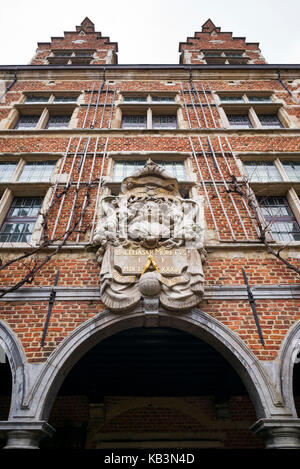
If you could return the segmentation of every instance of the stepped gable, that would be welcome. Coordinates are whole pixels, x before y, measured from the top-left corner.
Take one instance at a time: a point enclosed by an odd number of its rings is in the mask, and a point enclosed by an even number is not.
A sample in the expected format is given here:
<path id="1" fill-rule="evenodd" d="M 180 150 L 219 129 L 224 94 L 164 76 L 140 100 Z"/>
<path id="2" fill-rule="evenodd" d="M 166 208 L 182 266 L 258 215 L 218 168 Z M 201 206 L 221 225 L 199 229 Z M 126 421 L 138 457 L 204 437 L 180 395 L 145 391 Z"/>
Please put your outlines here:
<path id="1" fill-rule="evenodd" d="M 202 26 L 201 32 L 195 32 L 193 37 L 188 37 L 186 42 L 179 42 L 180 64 L 227 64 L 262 64 L 266 62 L 260 51 L 259 43 L 247 42 L 245 37 L 233 37 L 233 33 L 221 31 L 221 27 L 216 27 L 212 20 L 208 19 Z M 213 58 L 212 53 L 216 54 Z M 228 60 L 225 59 L 227 54 Z M 220 57 L 216 56 L 220 53 Z"/>
<path id="2" fill-rule="evenodd" d="M 118 42 L 111 42 L 109 37 L 103 37 L 100 31 L 95 31 L 95 25 L 87 16 L 79 26 L 75 26 L 75 31 L 65 31 L 63 37 L 51 37 L 51 42 L 38 42 L 38 47 L 34 56 L 30 63 L 32 65 L 62 65 L 112 64 L 117 64 Z M 70 52 L 71 56 L 67 56 Z"/>

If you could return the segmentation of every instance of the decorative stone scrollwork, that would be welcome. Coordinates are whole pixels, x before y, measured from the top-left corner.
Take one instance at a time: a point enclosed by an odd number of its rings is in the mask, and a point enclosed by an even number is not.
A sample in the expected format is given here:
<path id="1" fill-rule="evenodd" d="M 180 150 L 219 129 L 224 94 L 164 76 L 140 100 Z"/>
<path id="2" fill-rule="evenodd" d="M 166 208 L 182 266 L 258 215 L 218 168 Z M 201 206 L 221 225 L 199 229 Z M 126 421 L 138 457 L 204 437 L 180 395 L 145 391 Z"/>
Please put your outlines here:
<path id="1" fill-rule="evenodd" d="M 142 298 L 158 296 L 163 307 L 172 310 L 185 310 L 197 305 L 201 299 L 204 291 L 204 280 L 202 264 L 205 254 L 203 243 L 203 219 L 200 215 L 200 206 L 195 200 L 182 198 L 179 192 L 178 181 L 170 176 L 164 169 L 150 160 L 144 167 L 123 180 L 120 195 L 104 197 L 101 202 L 100 215 L 92 243 L 99 247 L 97 254 L 98 261 L 101 265 L 100 279 L 101 285 L 100 293 L 103 303 L 113 311 L 125 311 L 134 307 Z"/>

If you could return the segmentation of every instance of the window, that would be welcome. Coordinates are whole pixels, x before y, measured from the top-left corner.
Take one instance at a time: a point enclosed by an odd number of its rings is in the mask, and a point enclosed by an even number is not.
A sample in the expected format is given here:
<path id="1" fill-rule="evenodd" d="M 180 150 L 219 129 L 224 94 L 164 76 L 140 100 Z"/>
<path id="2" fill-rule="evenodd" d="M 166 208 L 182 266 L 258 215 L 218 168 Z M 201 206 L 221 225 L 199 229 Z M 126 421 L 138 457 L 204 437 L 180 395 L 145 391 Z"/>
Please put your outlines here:
<path id="1" fill-rule="evenodd" d="M 20 197 L 15 197 L 8 212 L 0 231 L 0 242 L 29 242 L 42 204 L 42 198 L 40 197 L 35 198 L 31 197 L 26 198 Z"/>
<path id="2" fill-rule="evenodd" d="M 249 101 L 250 102 L 252 103 L 269 102 L 271 103 L 272 101 L 270 96 L 254 96 L 248 95 L 247 97 Z"/>
<path id="3" fill-rule="evenodd" d="M 50 181 L 51 176 L 56 165 L 56 161 L 47 161 L 43 162 L 26 162 L 20 176 L 18 180 L 20 182 L 46 182 Z"/>
<path id="4" fill-rule="evenodd" d="M 53 171 L 56 166 L 56 160 L 40 161 L 27 161 L 19 160 L 21 161 L 9 162 L 0 162 L 0 182 L 6 182 L 4 183 L 15 182 L 20 182 L 24 183 L 29 182 L 50 182 Z"/>
<path id="5" fill-rule="evenodd" d="M 78 98 L 78 95 L 71 95 L 73 96 L 65 95 L 59 95 L 61 94 L 53 95 L 52 94 L 47 96 L 45 95 L 41 96 L 37 95 L 27 95 L 26 98 L 25 104 L 37 104 L 50 103 L 48 104 L 55 103 L 66 103 L 70 102 L 75 104 Z"/>
<path id="6" fill-rule="evenodd" d="M 167 92 L 162 93 L 154 92 L 154 94 L 146 94 L 143 95 L 142 94 L 134 96 L 132 94 L 128 95 L 124 94 L 123 101 L 119 105 L 122 112 L 122 121 L 121 128 L 156 129 L 175 129 L 178 127 L 177 122 L 177 109 L 181 105 L 175 101 L 175 93 Z"/>
<path id="7" fill-rule="evenodd" d="M 74 102 L 78 101 L 77 100 L 77 96 L 55 96 L 53 102 L 56 103 Z"/>
<path id="8" fill-rule="evenodd" d="M 228 119 L 230 126 L 234 128 L 242 127 L 267 128 L 284 128 L 285 126 L 282 121 L 283 117 L 280 111 L 282 104 L 272 100 L 271 93 L 264 92 L 260 94 L 242 93 L 243 92 L 231 94 L 227 91 L 223 96 L 222 92 L 219 94 L 220 104 Z M 243 116 L 240 120 L 237 116 Z"/>
<path id="9" fill-rule="evenodd" d="M 176 116 L 172 115 L 153 115 L 152 118 L 152 128 L 177 128 L 177 120 Z"/>
<path id="10" fill-rule="evenodd" d="M 28 129 L 32 129 L 36 128 L 38 122 L 40 117 L 39 115 L 33 115 L 29 116 L 20 116 L 14 128 L 19 130 L 24 129 L 24 130 Z"/>
<path id="11" fill-rule="evenodd" d="M 48 102 L 50 97 L 48 96 L 27 96 L 26 99 L 26 104 L 29 103 L 46 103 Z"/>
<path id="12" fill-rule="evenodd" d="M 243 103 L 245 102 L 242 96 L 222 96 L 221 98 L 222 104 L 223 102 L 226 103 Z"/>
<path id="13" fill-rule="evenodd" d="M 174 97 L 166 96 L 152 96 L 152 102 L 165 103 L 174 103 Z"/>
<path id="14" fill-rule="evenodd" d="M 45 127 L 46 129 L 59 128 L 67 128 L 69 124 L 70 118 L 70 116 L 68 115 L 50 115 L 50 116 L 47 123 Z"/>
<path id="15" fill-rule="evenodd" d="M 41 95 L 26 95 L 25 103 L 19 103 L 15 104 L 15 108 L 19 115 L 17 122 L 13 124 L 15 129 L 21 130 L 32 129 L 39 129 L 64 128 L 68 128 L 72 115 L 77 106 L 78 93 L 63 94 L 58 92 L 57 94 Z"/>
<path id="16" fill-rule="evenodd" d="M 235 58 L 233 57 L 239 58 L 243 56 L 243 51 L 228 51 L 230 52 L 225 52 L 225 56 L 228 57 Z"/>
<path id="17" fill-rule="evenodd" d="M 142 102 L 140 103 L 145 103 L 147 102 L 147 98 L 146 96 L 144 97 L 138 96 L 134 97 L 130 96 L 124 96 L 124 102 L 129 103 L 137 103 Z"/>
<path id="18" fill-rule="evenodd" d="M 49 64 L 80 64 L 82 63 L 89 64 L 93 58 L 94 50 L 80 50 L 70 50 L 54 51 L 47 57 Z"/>
<path id="19" fill-rule="evenodd" d="M 231 128 L 251 128 L 253 127 L 250 120 L 248 116 L 248 114 L 237 114 L 235 115 L 227 115 L 227 118 Z"/>
<path id="20" fill-rule="evenodd" d="M 146 163 L 144 160 L 139 161 L 114 161 L 113 180 L 116 182 L 121 181 L 125 178 L 131 175 L 135 171 L 144 167 Z M 156 161 L 156 163 L 163 167 L 169 174 L 180 181 L 186 180 L 185 164 L 181 161 L 177 162 L 167 161 Z"/>
<path id="21" fill-rule="evenodd" d="M 68 57 L 72 55 L 72 51 L 56 51 L 58 52 L 54 52 L 54 56 L 59 57 Z"/>
<path id="22" fill-rule="evenodd" d="M 147 128 L 147 116 L 145 115 L 123 115 L 122 120 L 122 128 Z"/>
<path id="23" fill-rule="evenodd" d="M 10 181 L 17 167 L 18 162 L 12 162 L 14 163 L 8 162 L 0 162 L 0 182 L 6 182 Z"/>
<path id="24" fill-rule="evenodd" d="M 280 174 L 274 163 L 275 162 L 257 161 L 245 161 L 244 164 L 248 177 L 250 182 L 263 182 L 278 181 L 282 181 Z"/>
<path id="25" fill-rule="evenodd" d="M 258 197 L 258 201 L 263 215 L 266 221 L 270 226 L 273 236 L 278 241 L 283 241 L 287 242 L 292 241 L 300 241 L 300 229 L 292 211 L 289 206 L 285 197 L 277 197 L 269 196 L 267 197 Z"/>
<path id="26" fill-rule="evenodd" d="M 282 128 L 283 126 L 277 115 L 258 115 L 258 117 L 262 126 L 264 127 L 273 128 Z"/>
<path id="27" fill-rule="evenodd" d="M 249 57 L 245 54 L 245 50 L 202 50 L 203 55 L 205 60 L 207 64 L 215 64 L 219 63 L 228 64 L 241 64 L 248 63 Z"/>
<path id="28" fill-rule="evenodd" d="M 221 52 L 217 52 L 217 51 L 215 52 L 211 51 L 209 52 L 205 52 L 205 56 L 208 57 L 219 57 L 221 56 Z"/>
<path id="29" fill-rule="evenodd" d="M 91 57 L 91 52 L 81 51 L 75 51 L 74 54 L 77 57 Z"/>
<path id="30" fill-rule="evenodd" d="M 296 181 L 300 182 L 300 161 L 296 162 L 290 161 L 282 161 L 282 164 L 285 171 L 290 181 Z"/>

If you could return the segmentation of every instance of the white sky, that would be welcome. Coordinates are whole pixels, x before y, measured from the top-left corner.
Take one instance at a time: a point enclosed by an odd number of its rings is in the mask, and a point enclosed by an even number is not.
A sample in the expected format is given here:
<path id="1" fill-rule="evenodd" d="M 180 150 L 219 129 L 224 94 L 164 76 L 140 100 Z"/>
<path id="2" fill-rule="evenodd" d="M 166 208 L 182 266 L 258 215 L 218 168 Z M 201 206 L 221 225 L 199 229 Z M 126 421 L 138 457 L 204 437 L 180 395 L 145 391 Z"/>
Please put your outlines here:
<path id="1" fill-rule="evenodd" d="M 201 31 L 202 24 L 209 18 L 224 31 L 232 31 L 235 37 L 246 37 L 247 42 L 259 42 L 262 53 L 270 64 L 300 64 L 300 0 L 142 0 L 114 0 L 110 1 L 80 0 L 51 0 L 47 2 L 40 0 L 17 0 L 1 1 L 0 8 L 0 65 L 27 64 L 35 53 L 37 42 L 48 42 L 52 36 L 63 36 L 63 31 L 72 31 L 87 15 L 95 25 L 96 31 L 101 31 L 103 36 L 108 36 L 112 42 L 119 42 L 119 64 L 179 64 L 178 46 L 196 31 Z"/>

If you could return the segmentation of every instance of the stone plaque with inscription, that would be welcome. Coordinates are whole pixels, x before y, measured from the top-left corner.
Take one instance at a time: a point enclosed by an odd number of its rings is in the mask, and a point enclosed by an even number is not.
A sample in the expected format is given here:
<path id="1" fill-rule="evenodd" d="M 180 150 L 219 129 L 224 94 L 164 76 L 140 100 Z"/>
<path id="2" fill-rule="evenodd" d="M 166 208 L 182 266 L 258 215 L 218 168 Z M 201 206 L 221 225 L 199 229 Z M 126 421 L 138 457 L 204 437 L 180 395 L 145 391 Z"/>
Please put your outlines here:
<path id="1" fill-rule="evenodd" d="M 158 297 L 162 306 L 171 310 L 186 310 L 198 304 L 202 297 L 204 281 L 202 263 L 205 251 L 203 245 L 203 217 L 201 217 L 199 204 L 195 200 L 181 198 L 178 187 L 178 182 L 159 166 L 149 160 L 143 169 L 137 171 L 123 181 L 119 196 L 104 197 L 101 202 L 101 212 L 94 236 L 94 244 L 98 245 L 98 260 L 101 265 L 100 279 L 101 283 L 100 291 L 102 300 L 107 307 L 113 311 L 126 311 L 134 307 L 144 297 Z"/>

